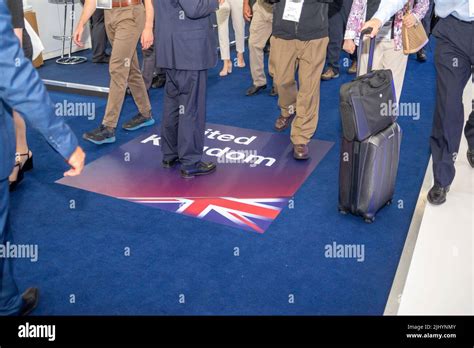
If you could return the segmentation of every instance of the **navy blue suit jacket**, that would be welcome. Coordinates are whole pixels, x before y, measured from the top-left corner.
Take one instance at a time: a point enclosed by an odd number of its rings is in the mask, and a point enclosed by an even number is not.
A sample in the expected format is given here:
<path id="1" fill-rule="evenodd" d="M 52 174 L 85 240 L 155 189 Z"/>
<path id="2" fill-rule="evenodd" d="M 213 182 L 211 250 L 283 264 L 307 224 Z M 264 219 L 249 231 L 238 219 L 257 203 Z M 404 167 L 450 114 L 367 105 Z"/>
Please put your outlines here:
<path id="1" fill-rule="evenodd" d="M 4 0 L 0 0 L 0 50 L 1 54 L 0 63 L 0 181 L 6 179 L 13 169 L 15 152 L 15 134 L 13 124 L 12 109 L 18 111 L 28 123 L 39 130 L 45 137 L 51 146 L 67 160 L 78 144 L 75 136 L 61 118 L 56 116 L 52 103 L 39 76 L 29 60 L 25 58 L 18 39 L 14 34 L 10 15 Z"/>
<path id="2" fill-rule="evenodd" d="M 182 70 L 205 70 L 216 66 L 217 62 L 217 36 L 213 27 L 213 22 L 211 16 L 219 7 L 218 0 L 155 0 L 155 22 L 156 54 L 157 66 L 162 68 Z"/>

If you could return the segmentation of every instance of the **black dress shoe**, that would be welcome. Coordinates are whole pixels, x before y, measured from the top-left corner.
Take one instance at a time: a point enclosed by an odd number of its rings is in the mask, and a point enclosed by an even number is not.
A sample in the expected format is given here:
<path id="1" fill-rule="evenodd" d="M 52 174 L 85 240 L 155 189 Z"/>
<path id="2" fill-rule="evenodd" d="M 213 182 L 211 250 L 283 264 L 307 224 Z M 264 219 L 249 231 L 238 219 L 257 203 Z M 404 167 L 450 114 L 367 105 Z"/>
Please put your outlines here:
<path id="1" fill-rule="evenodd" d="M 163 88 L 166 82 L 166 75 L 161 74 L 157 74 L 159 75 L 154 76 L 152 81 L 151 88 L 156 89 Z"/>
<path id="2" fill-rule="evenodd" d="M 420 49 L 417 53 L 417 61 L 422 62 L 422 63 L 427 61 L 427 57 L 424 49 Z"/>
<path id="3" fill-rule="evenodd" d="M 102 57 L 97 59 L 93 59 L 92 62 L 98 64 L 108 64 L 110 61 L 110 55 L 106 55 Z"/>
<path id="4" fill-rule="evenodd" d="M 185 169 L 181 169 L 181 176 L 186 179 L 196 177 L 194 176 L 198 176 L 207 175 L 213 173 L 216 169 L 216 164 L 212 162 L 200 162 L 192 168 Z"/>
<path id="5" fill-rule="evenodd" d="M 246 92 L 246 96 L 251 96 L 255 95 L 262 90 L 266 89 L 267 87 L 267 85 L 259 86 L 252 85 Z"/>
<path id="6" fill-rule="evenodd" d="M 176 158 L 172 160 L 163 160 L 162 163 L 163 168 L 169 169 L 174 167 L 179 161 L 179 158 Z"/>
<path id="7" fill-rule="evenodd" d="M 36 288 L 28 288 L 22 295 L 22 297 L 23 303 L 19 313 L 20 316 L 26 316 L 28 315 L 37 307 L 39 299 L 39 290 Z"/>
<path id="8" fill-rule="evenodd" d="M 448 191 L 449 193 L 450 186 L 444 187 L 438 186 L 440 185 L 435 184 L 430 190 L 427 197 L 429 202 L 434 205 L 440 205 L 446 202 L 446 198 Z"/>
<path id="9" fill-rule="evenodd" d="M 467 153 L 467 157 L 468 161 L 473 169 L 474 167 L 474 149 L 472 150 L 468 150 Z"/>
<path id="10" fill-rule="evenodd" d="M 269 95 L 272 96 L 278 96 L 278 94 L 275 86 L 272 86 L 271 90 Z"/>

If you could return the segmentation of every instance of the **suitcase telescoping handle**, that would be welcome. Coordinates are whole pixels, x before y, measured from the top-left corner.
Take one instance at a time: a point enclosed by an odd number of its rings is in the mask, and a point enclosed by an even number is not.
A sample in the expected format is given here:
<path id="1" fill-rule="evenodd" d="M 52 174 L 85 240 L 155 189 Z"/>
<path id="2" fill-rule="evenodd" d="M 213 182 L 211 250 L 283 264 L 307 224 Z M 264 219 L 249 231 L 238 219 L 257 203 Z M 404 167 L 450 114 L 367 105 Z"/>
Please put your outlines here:
<path id="1" fill-rule="evenodd" d="M 357 76 L 361 75 L 360 67 L 361 57 L 364 51 L 364 36 L 369 35 L 370 35 L 373 29 L 373 28 L 369 27 L 361 31 L 360 35 L 358 53 L 358 62 Z M 374 38 L 370 38 L 369 57 L 368 56 L 367 72 L 365 73 L 369 73 L 372 71 L 375 46 L 376 39 Z"/>

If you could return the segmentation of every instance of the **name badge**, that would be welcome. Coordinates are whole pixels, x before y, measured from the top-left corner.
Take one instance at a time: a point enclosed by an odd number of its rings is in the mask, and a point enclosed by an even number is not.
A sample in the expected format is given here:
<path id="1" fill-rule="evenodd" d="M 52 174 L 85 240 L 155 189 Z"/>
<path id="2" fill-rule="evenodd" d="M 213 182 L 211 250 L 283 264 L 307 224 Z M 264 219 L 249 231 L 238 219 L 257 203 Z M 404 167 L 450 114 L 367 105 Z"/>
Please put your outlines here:
<path id="1" fill-rule="evenodd" d="M 469 0 L 469 15 L 470 17 L 474 17 L 474 0 Z"/>
<path id="2" fill-rule="evenodd" d="M 303 6 L 304 2 L 304 0 L 287 0 L 285 6 L 283 17 L 283 20 L 291 21 L 296 22 L 298 23 L 300 19 Z"/>
<path id="3" fill-rule="evenodd" d="M 112 9 L 112 0 L 96 0 L 96 8 L 99 9 Z"/>

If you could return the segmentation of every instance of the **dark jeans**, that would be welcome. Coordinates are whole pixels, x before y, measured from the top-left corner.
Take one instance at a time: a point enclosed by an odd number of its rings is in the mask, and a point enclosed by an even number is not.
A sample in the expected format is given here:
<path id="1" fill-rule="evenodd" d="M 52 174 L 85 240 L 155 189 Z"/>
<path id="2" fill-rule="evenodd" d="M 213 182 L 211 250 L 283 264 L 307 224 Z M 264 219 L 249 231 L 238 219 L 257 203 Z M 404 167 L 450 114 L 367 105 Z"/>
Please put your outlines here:
<path id="1" fill-rule="evenodd" d="M 434 14 L 434 0 L 430 0 L 430 2 L 428 10 L 425 16 L 422 20 L 422 23 L 426 32 L 429 37 L 430 33 L 431 35 L 432 21 Z"/>
<path id="2" fill-rule="evenodd" d="M 150 89 L 155 75 L 166 75 L 162 68 L 156 68 L 156 61 L 155 46 L 153 45 L 148 49 L 143 51 L 143 58 L 142 69 L 141 69 L 144 81 L 147 89 Z"/>
<path id="3" fill-rule="evenodd" d="M 100 9 L 96 9 L 90 20 L 91 26 L 91 31 L 92 51 L 93 55 L 92 62 L 102 59 L 106 54 L 106 49 L 108 40 L 105 28 L 104 17 L 104 10 Z M 81 0 L 81 2 L 84 6 L 84 0 Z"/>
<path id="4" fill-rule="evenodd" d="M 334 2 L 329 4 L 329 11 L 328 15 L 329 19 L 329 42 L 327 50 L 327 64 L 332 67 L 335 72 L 339 72 L 340 67 L 340 63 L 339 63 L 342 46 L 344 39 L 344 34 L 348 18 L 352 4 L 352 0 L 335 0 Z M 356 54 L 350 56 L 352 60 L 356 60 Z"/>
<path id="5" fill-rule="evenodd" d="M 464 89 L 471 76 L 471 67 L 474 63 L 474 22 L 470 23 L 460 21 L 451 16 L 444 19 L 440 19 L 434 30 L 433 34 L 437 40 L 435 55 L 435 64 L 437 76 L 437 86 L 436 103 L 431 140 L 430 138 L 435 183 L 444 187 L 451 184 L 455 175 L 455 167 L 454 163 L 459 149 L 464 123 L 464 109 L 462 100 Z M 472 115 L 466 125 L 464 131 L 471 149 L 474 149 L 474 116 Z"/>

